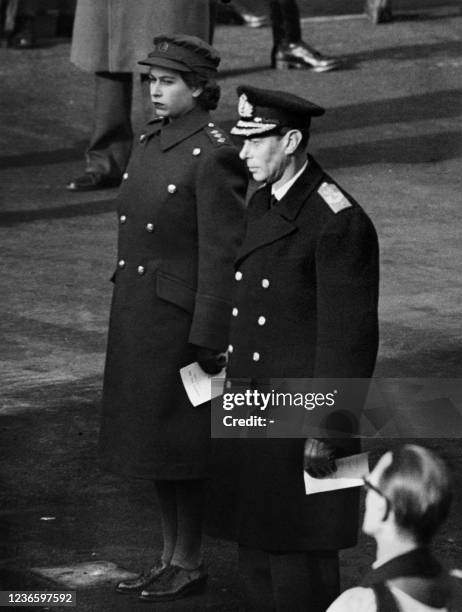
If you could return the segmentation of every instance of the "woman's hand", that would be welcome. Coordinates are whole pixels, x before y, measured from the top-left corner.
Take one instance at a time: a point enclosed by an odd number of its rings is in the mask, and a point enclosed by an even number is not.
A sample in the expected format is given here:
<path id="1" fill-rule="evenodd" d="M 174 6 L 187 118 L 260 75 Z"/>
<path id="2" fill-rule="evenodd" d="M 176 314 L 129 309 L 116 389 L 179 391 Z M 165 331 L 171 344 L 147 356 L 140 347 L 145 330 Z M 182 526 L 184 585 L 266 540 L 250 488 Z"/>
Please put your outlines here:
<path id="1" fill-rule="evenodd" d="M 225 353 L 218 352 L 212 349 L 197 346 L 196 349 L 196 357 L 197 361 L 204 372 L 211 375 L 218 374 L 226 364 L 227 359 Z"/>

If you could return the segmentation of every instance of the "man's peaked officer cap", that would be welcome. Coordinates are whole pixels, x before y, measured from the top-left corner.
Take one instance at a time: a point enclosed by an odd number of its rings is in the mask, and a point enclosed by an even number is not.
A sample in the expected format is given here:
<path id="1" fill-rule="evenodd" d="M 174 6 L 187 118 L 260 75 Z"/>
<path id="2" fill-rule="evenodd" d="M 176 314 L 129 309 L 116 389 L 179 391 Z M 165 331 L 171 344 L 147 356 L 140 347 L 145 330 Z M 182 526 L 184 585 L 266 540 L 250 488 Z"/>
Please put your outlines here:
<path id="1" fill-rule="evenodd" d="M 138 64 L 152 66 L 157 66 L 182 72 L 194 72 L 205 77 L 211 77 L 215 75 L 220 61 L 220 57 L 217 51 L 206 42 L 195 36 L 179 34 L 170 36 L 164 35 L 157 36 L 153 40 L 154 46 L 154 50 L 149 53 L 148 57 L 138 62 Z"/>
<path id="2" fill-rule="evenodd" d="M 250 86 L 242 85 L 237 88 L 239 98 L 238 107 L 239 119 L 235 126 L 231 129 L 231 133 L 248 138 L 255 136 L 267 136 L 275 134 L 285 127 L 305 130 L 309 128 L 311 118 L 324 114 L 325 110 L 321 107 L 303 98 L 287 92 L 261 89 Z"/>

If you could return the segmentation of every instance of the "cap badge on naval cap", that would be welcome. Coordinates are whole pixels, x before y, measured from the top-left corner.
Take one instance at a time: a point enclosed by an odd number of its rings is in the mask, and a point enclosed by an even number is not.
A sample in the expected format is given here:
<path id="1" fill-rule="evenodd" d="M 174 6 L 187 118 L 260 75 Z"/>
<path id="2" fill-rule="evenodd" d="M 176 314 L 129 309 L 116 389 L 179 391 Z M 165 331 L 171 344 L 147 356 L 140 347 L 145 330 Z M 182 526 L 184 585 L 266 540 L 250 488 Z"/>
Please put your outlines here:
<path id="1" fill-rule="evenodd" d="M 254 111 L 254 107 L 249 101 L 247 96 L 244 92 L 239 98 L 238 105 L 238 112 L 240 116 L 244 118 L 248 118 L 252 117 Z"/>
<path id="2" fill-rule="evenodd" d="M 157 44 L 157 50 L 161 52 L 165 52 L 169 49 L 169 45 L 168 42 L 164 41 L 161 42 Z"/>

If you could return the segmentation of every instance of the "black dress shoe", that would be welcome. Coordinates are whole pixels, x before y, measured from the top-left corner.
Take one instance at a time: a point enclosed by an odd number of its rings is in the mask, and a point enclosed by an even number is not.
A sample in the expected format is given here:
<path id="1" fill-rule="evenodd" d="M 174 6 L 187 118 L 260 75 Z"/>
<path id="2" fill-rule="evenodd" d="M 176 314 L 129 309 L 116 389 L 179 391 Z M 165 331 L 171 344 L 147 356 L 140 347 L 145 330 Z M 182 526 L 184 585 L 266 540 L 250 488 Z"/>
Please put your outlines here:
<path id="1" fill-rule="evenodd" d="M 144 602 L 167 601 L 178 599 L 190 594 L 197 593 L 203 590 L 206 584 L 208 576 L 202 563 L 197 569 L 190 570 L 174 565 L 170 565 L 168 569 L 151 582 L 150 587 L 142 591 L 139 599 Z"/>
<path id="2" fill-rule="evenodd" d="M 339 67 L 341 61 L 337 58 L 324 56 L 320 53 L 302 41 L 295 43 L 284 43 L 273 49 L 271 59 L 272 67 L 278 69 L 310 69 L 316 72 L 324 72 L 333 70 Z"/>
<path id="3" fill-rule="evenodd" d="M 111 177 L 101 173 L 92 172 L 88 172 L 83 175 L 69 182 L 66 186 L 67 189 L 71 191 L 88 191 L 118 187 L 121 182 L 121 178 Z"/>
<path id="4" fill-rule="evenodd" d="M 139 591 L 150 585 L 152 581 L 156 579 L 160 576 L 168 569 L 169 565 L 164 563 L 160 560 L 158 560 L 153 567 L 132 579 L 128 579 L 120 582 L 116 585 L 116 591 L 120 593 L 131 593 Z"/>

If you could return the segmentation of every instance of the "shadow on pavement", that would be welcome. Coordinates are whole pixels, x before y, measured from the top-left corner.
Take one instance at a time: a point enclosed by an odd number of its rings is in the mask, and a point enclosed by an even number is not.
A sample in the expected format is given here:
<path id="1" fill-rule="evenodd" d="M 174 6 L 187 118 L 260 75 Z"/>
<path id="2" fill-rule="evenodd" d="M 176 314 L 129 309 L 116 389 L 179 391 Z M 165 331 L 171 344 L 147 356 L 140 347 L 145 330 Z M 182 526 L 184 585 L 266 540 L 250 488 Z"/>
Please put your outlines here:
<path id="1" fill-rule="evenodd" d="M 462 132 L 441 132 L 441 133 L 394 139 L 383 139 L 326 148 L 317 149 L 317 156 L 327 168 L 342 168 L 382 163 L 403 164 L 416 164 L 440 162 L 459 157 L 462 150 Z"/>
<path id="2" fill-rule="evenodd" d="M 23 222 L 40 221 L 50 219 L 67 218 L 79 216 L 100 214 L 114 211 L 116 208 L 115 198 L 111 199 L 87 202 L 42 209 L 25 210 L 15 211 L 7 211 L 0 213 L 0 226 L 8 226 Z"/>

